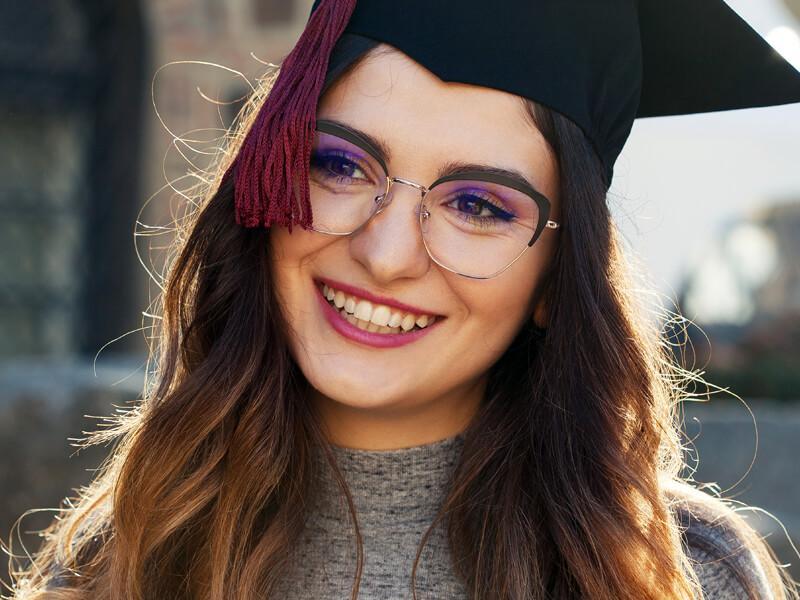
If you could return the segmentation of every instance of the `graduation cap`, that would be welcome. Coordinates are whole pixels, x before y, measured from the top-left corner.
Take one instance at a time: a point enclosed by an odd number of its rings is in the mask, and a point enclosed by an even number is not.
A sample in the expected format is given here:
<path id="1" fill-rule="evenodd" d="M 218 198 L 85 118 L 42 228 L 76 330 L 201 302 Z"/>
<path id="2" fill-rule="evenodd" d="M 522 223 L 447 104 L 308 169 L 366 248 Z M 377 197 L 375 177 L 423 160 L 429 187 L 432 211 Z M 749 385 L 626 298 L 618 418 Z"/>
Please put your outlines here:
<path id="1" fill-rule="evenodd" d="M 312 224 L 308 185 L 308 163 L 314 134 L 316 105 L 322 90 L 346 67 L 379 42 L 387 43 L 403 52 L 443 80 L 492 87 L 536 101 L 566 116 L 582 129 L 603 164 L 606 182 L 610 187 L 615 162 L 629 135 L 635 118 L 688 114 L 777 105 L 800 102 L 800 73 L 722 0 L 502 0 L 488 5 L 484 0 L 316 0 L 303 34 L 282 65 L 280 73 L 225 177 L 235 177 L 236 222 L 247 227 L 299 224 L 306 229 Z"/>

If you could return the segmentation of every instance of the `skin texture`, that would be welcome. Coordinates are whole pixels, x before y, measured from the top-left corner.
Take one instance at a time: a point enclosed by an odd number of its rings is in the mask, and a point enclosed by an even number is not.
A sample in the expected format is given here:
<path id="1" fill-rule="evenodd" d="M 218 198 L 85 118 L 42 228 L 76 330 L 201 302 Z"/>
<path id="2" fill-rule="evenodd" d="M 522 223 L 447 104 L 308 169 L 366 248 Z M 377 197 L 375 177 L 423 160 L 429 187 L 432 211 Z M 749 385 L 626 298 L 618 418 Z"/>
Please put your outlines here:
<path id="1" fill-rule="evenodd" d="M 291 353 L 315 390 L 312 400 L 332 443 L 352 448 L 388 450 L 435 442 L 463 431 L 475 413 L 485 390 L 488 369 L 502 354 L 531 313 L 531 299 L 557 243 L 558 230 L 545 229 L 539 239 L 509 269 L 489 280 L 472 280 L 447 271 L 431 261 L 424 247 L 415 212 L 420 193 L 409 186 L 395 185 L 392 202 L 365 227 L 350 236 L 334 236 L 299 228 L 274 227 L 270 233 L 272 264 L 280 296 L 281 308 L 289 321 Z M 338 120 L 378 138 L 389 149 L 388 174 L 430 185 L 440 165 L 455 160 L 520 170 L 553 204 L 550 219 L 559 221 L 558 171 L 551 150 L 526 113 L 520 97 L 498 90 L 459 83 L 445 82 L 401 52 L 384 46 L 335 83 L 320 100 L 317 118 Z M 397 348 L 377 349 L 344 338 L 327 323 L 313 294 L 313 277 L 329 277 L 448 317 L 420 340 Z M 545 326 L 543 306 L 536 306 L 536 323 Z"/>

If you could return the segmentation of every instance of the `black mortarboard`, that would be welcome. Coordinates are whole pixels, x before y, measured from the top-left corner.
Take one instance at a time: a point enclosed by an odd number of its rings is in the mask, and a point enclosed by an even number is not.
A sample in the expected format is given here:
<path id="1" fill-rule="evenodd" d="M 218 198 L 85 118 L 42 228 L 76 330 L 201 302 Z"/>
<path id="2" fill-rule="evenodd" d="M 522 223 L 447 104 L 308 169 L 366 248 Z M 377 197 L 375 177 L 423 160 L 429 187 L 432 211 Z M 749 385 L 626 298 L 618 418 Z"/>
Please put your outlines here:
<path id="1" fill-rule="evenodd" d="M 316 0 L 309 21 L 337 21 L 326 34 L 316 31 L 317 47 L 328 50 L 313 67 L 328 73 L 328 80 L 378 41 L 394 46 L 444 80 L 492 87 L 532 99 L 568 117 L 583 130 L 603 163 L 608 186 L 612 178 L 614 164 L 626 141 L 636 118 L 697 113 L 800 102 L 800 73 L 722 0 L 503 0 L 491 4 L 481 0 Z M 302 197 L 300 206 L 283 206 L 283 218 L 273 211 L 269 221 L 307 223 L 308 199 Z M 318 78 L 296 69 L 295 80 L 314 79 L 317 95 L 324 85 Z M 313 53 L 310 42 L 301 40 L 293 52 L 308 57 Z M 248 220 L 255 223 L 256 212 Z"/>

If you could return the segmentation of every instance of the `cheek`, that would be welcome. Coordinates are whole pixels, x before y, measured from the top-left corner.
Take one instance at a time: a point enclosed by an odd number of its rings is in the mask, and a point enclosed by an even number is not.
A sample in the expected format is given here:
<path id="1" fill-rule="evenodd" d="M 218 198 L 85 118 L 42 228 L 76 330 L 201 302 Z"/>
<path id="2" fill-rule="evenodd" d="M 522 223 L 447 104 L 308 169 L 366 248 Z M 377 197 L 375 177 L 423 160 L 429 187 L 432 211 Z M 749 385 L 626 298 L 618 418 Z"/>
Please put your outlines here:
<path id="1" fill-rule="evenodd" d="M 323 247 L 331 242 L 331 237 L 312 231 L 307 231 L 298 226 L 294 226 L 291 234 L 286 227 L 274 226 L 270 229 L 269 239 L 270 247 L 270 254 L 273 264 L 279 267 L 295 266 L 310 258 Z"/>
<path id="2" fill-rule="evenodd" d="M 485 292 L 471 295 L 468 302 L 470 310 L 470 318 L 478 320 L 482 329 L 488 328 L 500 331 L 515 330 L 528 312 L 530 297 L 530 292 L 527 285 L 523 286 L 522 282 L 510 281 L 507 285 L 498 286 L 490 292 Z"/>
<path id="3" fill-rule="evenodd" d="M 470 380 L 480 377 L 502 356 L 518 333 L 527 314 L 528 292 L 519 279 L 498 277 L 494 280 L 461 282 L 451 287 L 459 297 L 464 309 L 463 318 L 452 322 L 448 347 L 443 357 L 444 361 L 431 361 L 432 378 L 441 381 L 455 376 Z M 459 370 L 454 372 L 450 365 L 459 365 Z"/>
<path id="4" fill-rule="evenodd" d="M 482 361 L 488 360 L 492 362 L 503 353 L 527 320 L 533 318 L 531 300 L 543 273 L 540 257 L 533 256 L 523 257 L 508 270 L 497 277 L 486 281 L 452 281 L 451 284 L 465 306 L 467 313 L 463 322 L 464 343 L 474 350 L 481 348 Z"/>
<path id="5" fill-rule="evenodd" d="M 303 312 L 307 310 L 306 301 L 309 291 L 309 283 L 315 261 L 335 239 L 326 235 L 296 227 L 289 233 L 287 228 L 272 226 L 269 236 L 269 259 L 276 295 L 282 311 L 294 329 L 305 321 Z"/>

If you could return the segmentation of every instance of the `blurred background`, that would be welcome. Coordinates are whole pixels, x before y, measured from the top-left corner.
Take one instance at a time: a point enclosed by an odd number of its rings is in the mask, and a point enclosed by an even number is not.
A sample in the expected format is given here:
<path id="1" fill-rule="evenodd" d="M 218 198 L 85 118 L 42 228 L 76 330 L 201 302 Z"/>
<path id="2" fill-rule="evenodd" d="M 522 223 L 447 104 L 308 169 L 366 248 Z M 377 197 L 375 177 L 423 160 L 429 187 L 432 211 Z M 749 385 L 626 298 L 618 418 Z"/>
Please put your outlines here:
<path id="1" fill-rule="evenodd" d="M 134 402 L 142 392 L 150 324 L 149 307 L 158 290 L 145 267 L 158 278 L 169 236 L 167 228 L 181 207 L 167 181 L 181 182 L 192 162 L 207 160 L 197 147 L 210 147 L 232 119 L 265 62 L 280 63 L 303 28 L 312 0 L 49 0 L 30 3 L 0 0 L 0 263 L 0 515 L 0 535 L 7 545 L 12 524 L 28 509 L 54 508 L 88 479 L 109 448 L 96 447 L 76 453 L 75 439 L 98 427 L 98 418 Z M 742 513 L 800 578 L 799 561 L 789 540 L 800 541 L 800 238 L 800 104 L 778 107 L 637 121 L 617 165 L 609 201 L 632 259 L 652 280 L 655 303 L 696 323 L 684 333 L 675 326 L 674 341 L 688 341 L 683 366 L 702 368 L 708 381 L 739 394 L 744 403 L 727 393 L 712 394 L 710 402 L 683 405 L 695 480 L 716 484 L 726 496 L 764 509 Z M 729 4 L 800 70 L 800 0 L 729 0 Z M 22 522 L 13 548 L 36 548 L 37 538 L 31 534 L 52 520 L 52 512 L 32 512 Z"/>

